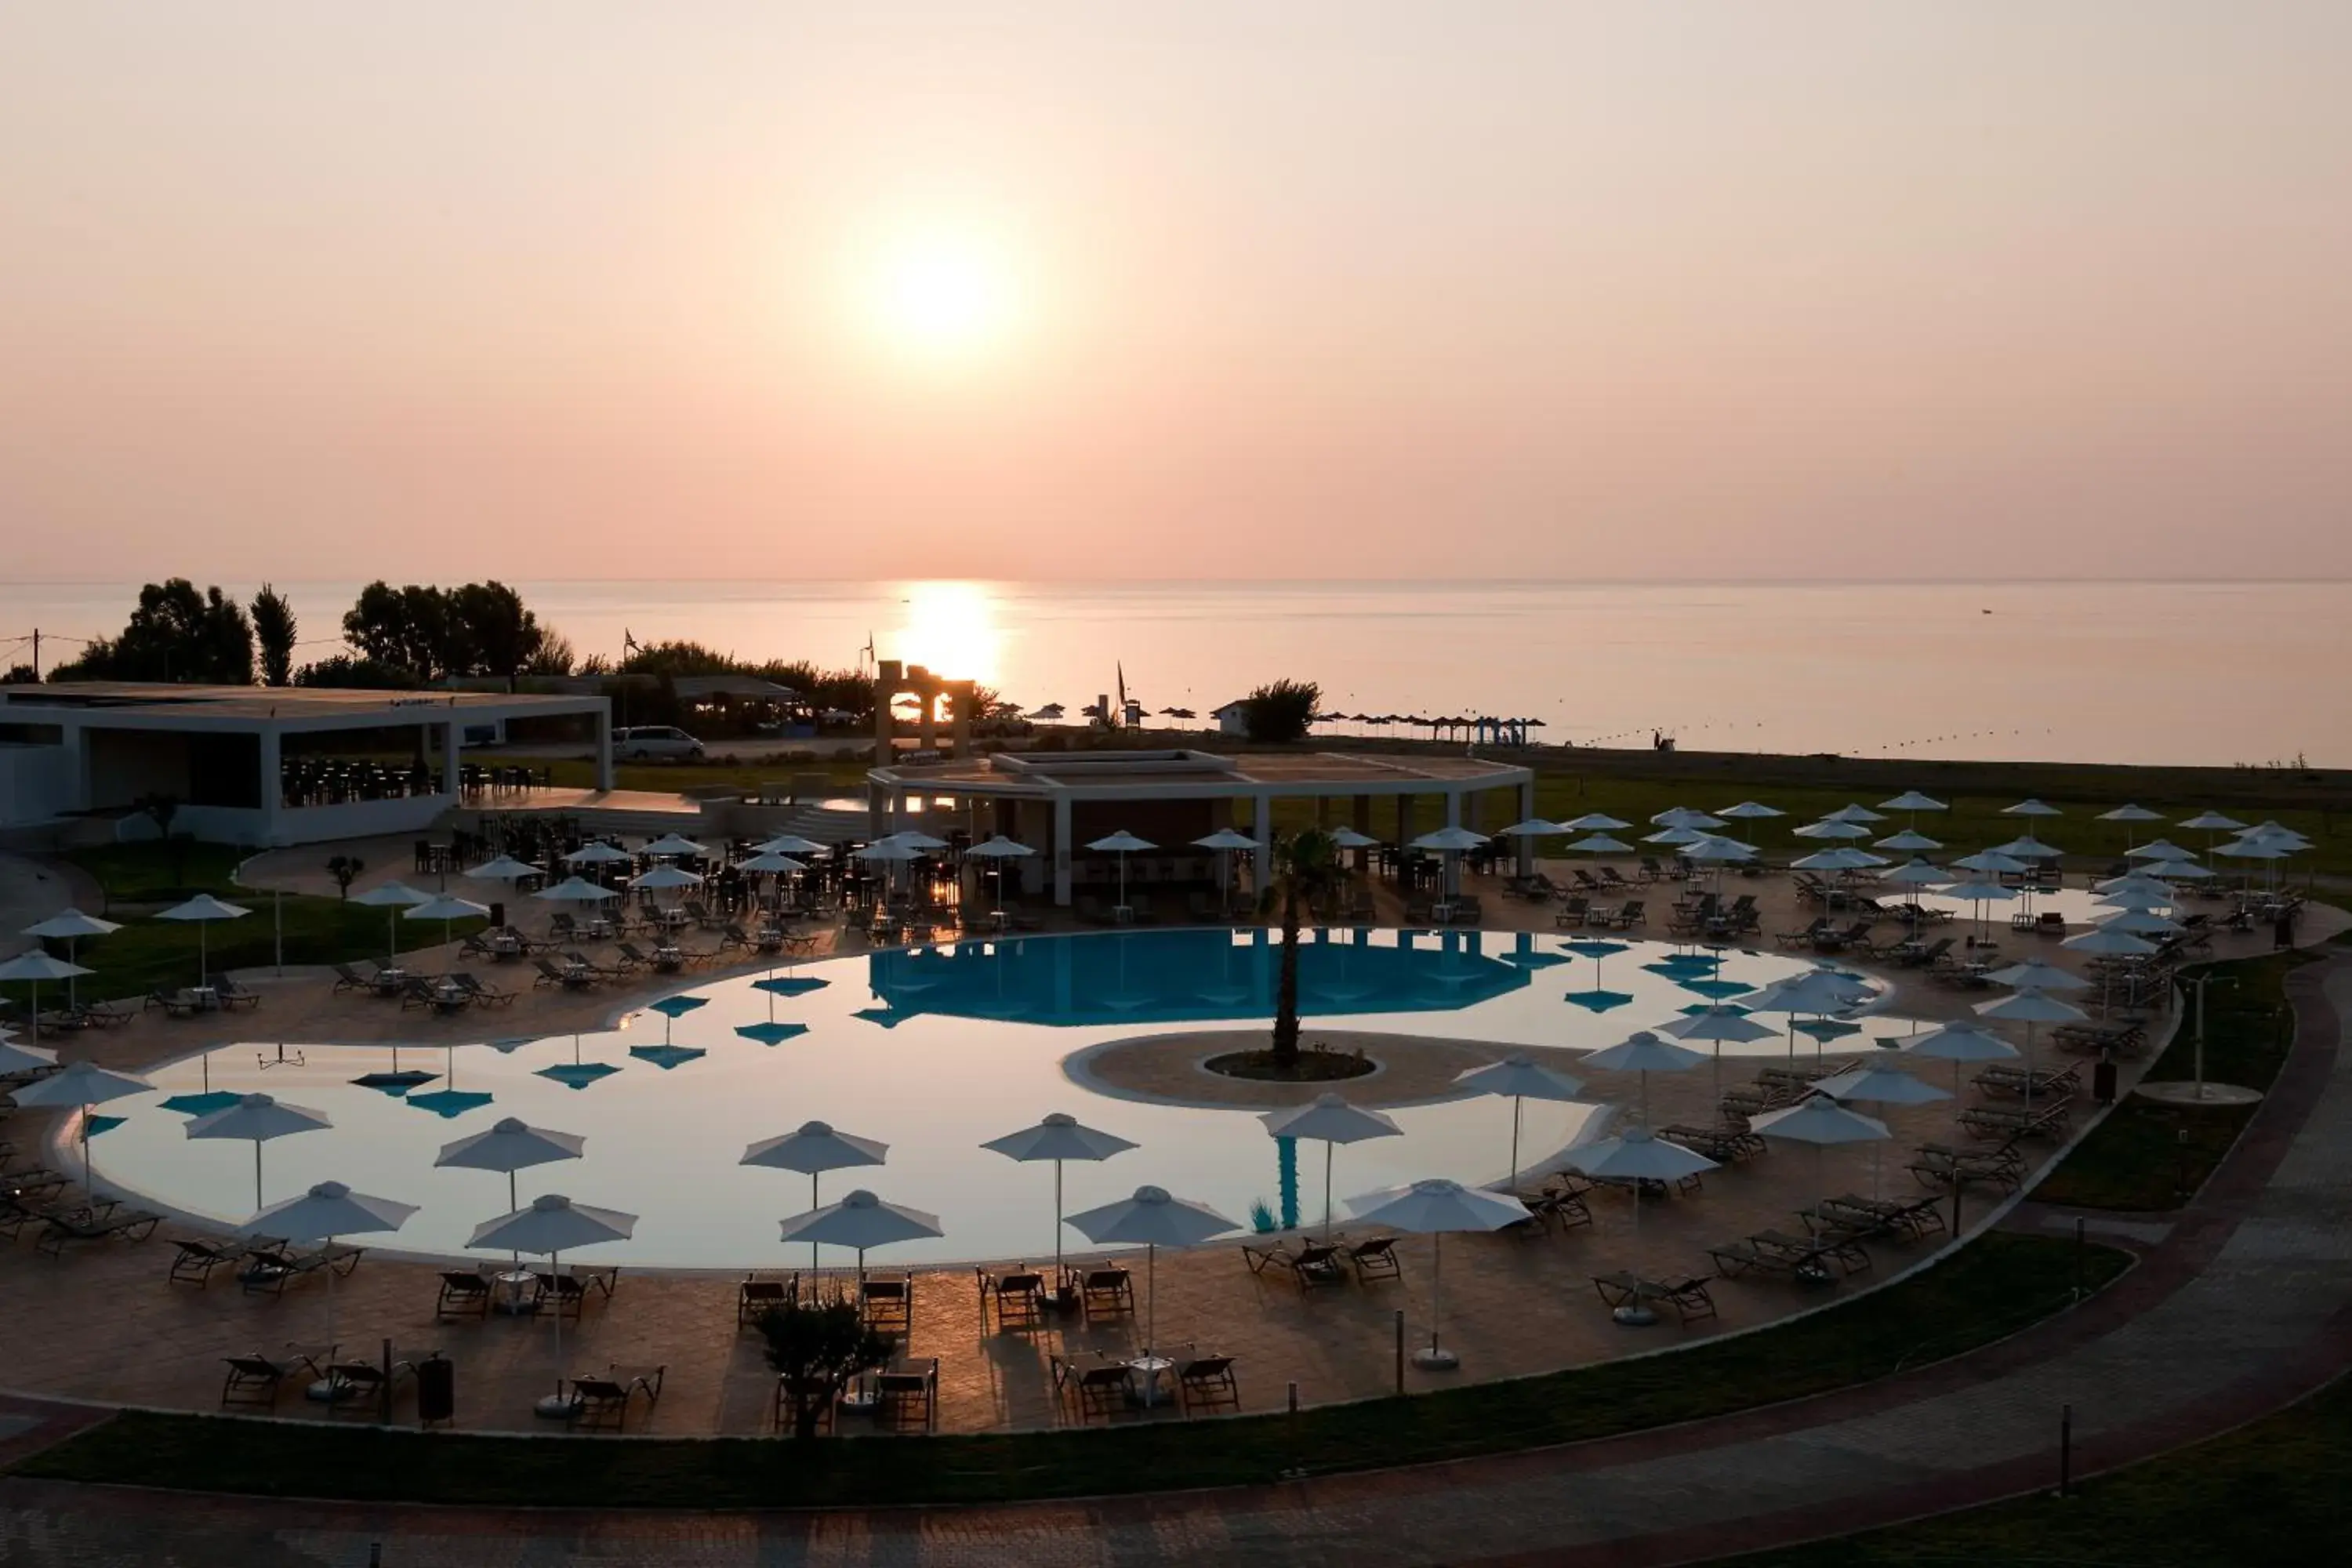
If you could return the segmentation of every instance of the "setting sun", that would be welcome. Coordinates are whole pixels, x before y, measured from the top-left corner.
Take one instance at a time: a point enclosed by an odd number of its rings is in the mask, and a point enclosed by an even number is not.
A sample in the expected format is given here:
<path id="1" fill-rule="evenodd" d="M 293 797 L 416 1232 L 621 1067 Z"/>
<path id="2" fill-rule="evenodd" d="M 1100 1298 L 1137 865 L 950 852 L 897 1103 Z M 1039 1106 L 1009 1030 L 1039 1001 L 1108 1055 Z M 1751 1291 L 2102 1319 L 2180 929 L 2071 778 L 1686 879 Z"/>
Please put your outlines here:
<path id="1" fill-rule="evenodd" d="M 1014 321 L 1016 296 L 1011 269 L 1000 247 L 980 235 L 950 229 L 932 229 L 898 234 L 878 247 L 868 263 L 866 283 L 876 321 L 884 336 L 901 350 L 929 357 L 962 358 L 999 343 Z"/>

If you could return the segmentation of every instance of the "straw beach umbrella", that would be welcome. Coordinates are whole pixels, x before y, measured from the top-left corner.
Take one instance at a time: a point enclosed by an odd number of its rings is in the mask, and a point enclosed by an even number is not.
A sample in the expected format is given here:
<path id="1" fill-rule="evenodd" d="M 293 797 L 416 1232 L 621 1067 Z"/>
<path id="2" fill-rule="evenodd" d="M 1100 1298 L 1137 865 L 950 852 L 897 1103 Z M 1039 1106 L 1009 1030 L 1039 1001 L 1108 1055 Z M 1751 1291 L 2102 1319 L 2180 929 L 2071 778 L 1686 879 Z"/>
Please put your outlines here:
<path id="1" fill-rule="evenodd" d="M 1350 1200 L 1350 1215 L 1365 1223 L 1433 1237 L 1432 1317 L 1429 1345 L 1413 1353 L 1414 1363 L 1427 1371 L 1451 1370 L 1458 1366 L 1458 1356 L 1441 1346 L 1443 1235 L 1449 1232 L 1490 1232 L 1531 1218 L 1528 1209 L 1517 1198 L 1470 1188 L 1450 1179 L 1435 1178 L 1371 1193 Z"/>
<path id="2" fill-rule="evenodd" d="M 1054 1166 L 1055 1254 L 1056 1289 L 1063 1271 L 1063 1167 L 1066 1161 L 1099 1162 L 1138 1146 L 1135 1142 L 1084 1125 L 1066 1113 L 1055 1112 L 1031 1127 L 979 1145 L 1020 1163 L 1051 1161 Z"/>
<path id="3" fill-rule="evenodd" d="M 1390 1116 L 1375 1110 L 1352 1105 L 1336 1093 L 1325 1092 L 1307 1105 L 1261 1114 L 1260 1119 L 1271 1137 L 1323 1141 L 1326 1144 L 1326 1227 L 1328 1238 L 1332 1224 L 1332 1157 L 1335 1145 L 1402 1134 L 1402 1130 Z"/>

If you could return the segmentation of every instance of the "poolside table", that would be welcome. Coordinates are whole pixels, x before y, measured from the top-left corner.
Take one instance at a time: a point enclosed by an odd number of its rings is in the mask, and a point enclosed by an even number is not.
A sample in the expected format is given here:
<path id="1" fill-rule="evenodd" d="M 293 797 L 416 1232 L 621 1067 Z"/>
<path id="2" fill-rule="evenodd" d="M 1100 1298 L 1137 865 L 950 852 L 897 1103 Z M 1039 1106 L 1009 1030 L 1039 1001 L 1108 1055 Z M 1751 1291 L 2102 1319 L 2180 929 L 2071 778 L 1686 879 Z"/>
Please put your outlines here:
<path id="1" fill-rule="evenodd" d="M 1174 1366 L 1172 1359 L 1154 1353 L 1128 1358 L 1124 1363 L 1129 1374 L 1130 1398 L 1147 1409 L 1152 1407 L 1160 1398 L 1161 1375 Z"/>

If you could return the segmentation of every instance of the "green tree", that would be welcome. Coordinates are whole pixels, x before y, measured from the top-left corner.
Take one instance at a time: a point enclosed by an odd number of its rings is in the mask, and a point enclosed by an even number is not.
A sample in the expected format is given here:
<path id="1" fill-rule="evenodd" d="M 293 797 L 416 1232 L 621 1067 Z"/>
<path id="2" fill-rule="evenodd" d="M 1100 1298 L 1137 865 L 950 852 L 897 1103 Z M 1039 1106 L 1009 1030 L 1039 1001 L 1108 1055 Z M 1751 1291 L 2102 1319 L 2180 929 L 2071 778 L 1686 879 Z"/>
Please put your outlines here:
<path id="1" fill-rule="evenodd" d="M 20 662 L 8 667 L 4 672 L 0 672 L 0 685 L 32 684 L 38 680 L 38 676 L 31 664 Z"/>
<path id="2" fill-rule="evenodd" d="M 1330 835 L 1318 829 L 1307 829 L 1276 837 L 1272 847 L 1270 876 L 1260 896 L 1261 913 L 1278 910 L 1282 937 L 1271 1050 L 1276 1065 L 1286 1069 L 1297 1062 L 1300 1026 L 1298 1008 L 1300 911 L 1334 894 L 1345 885 L 1346 874 L 1338 845 Z"/>
<path id="3" fill-rule="evenodd" d="M 171 870 L 171 879 L 175 889 L 184 883 L 189 836 L 173 834 L 173 827 L 182 803 L 176 795 L 157 791 L 138 796 L 132 801 L 132 809 L 148 816 L 155 826 Z"/>
<path id="4" fill-rule="evenodd" d="M 727 655 L 693 640 L 668 640 L 643 646 L 629 654 L 617 668 L 621 673 L 676 677 L 754 673 L 751 668 Z"/>
<path id="5" fill-rule="evenodd" d="M 1247 737 L 1252 742 L 1267 744 L 1293 742 L 1304 738 L 1319 706 L 1321 694 L 1318 682 L 1282 679 L 1256 688 L 1242 704 Z"/>
<path id="6" fill-rule="evenodd" d="M 352 884 L 364 869 L 364 862 L 358 858 L 345 855 L 338 855 L 328 858 L 324 868 L 338 885 L 339 900 L 347 900 Z"/>
<path id="7" fill-rule="evenodd" d="M 254 631 L 242 608 L 215 585 L 201 593 L 185 578 L 144 585 L 123 631 L 116 638 L 91 643 L 80 658 L 52 671 L 54 679 L 248 685 L 254 682 Z"/>
<path id="8" fill-rule="evenodd" d="M 446 674 L 463 676 L 489 676 L 511 680 L 527 668 L 544 646 L 545 633 L 516 591 L 494 580 L 486 583 L 467 584 L 445 595 L 446 644 L 444 659 Z"/>
<path id="9" fill-rule="evenodd" d="M 449 674 L 449 608 L 446 597 L 438 588 L 411 584 L 397 590 L 380 579 L 365 586 L 341 623 L 345 641 L 362 659 L 406 670 L 416 684 L 432 684 Z"/>
<path id="10" fill-rule="evenodd" d="M 893 1340 L 866 1325 L 855 1301 L 838 1300 L 830 1303 L 804 1305 L 795 1302 L 764 1311 L 757 1321 L 770 1364 L 782 1380 L 796 1437 L 813 1438 L 824 1412 L 837 1401 L 854 1377 L 887 1364 L 895 1348 Z"/>
<path id="11" fill-rule="evenodd" d="M 258 651 L 262 683 L 271 687 L 285 687 L 291 683 L 293 670 L 292 658 L 297 637 L 297 622 L 288 600 L 275 593 L 274 586 L 265 584 L 250 604 L 250 618 Z"/>
<path id="12" fill-rule="evenodd" d="M 321 689 L 414 689 L 418 684 L 416 678 L 405 667 L 383 663 L 371 658 L 340 655 L 302 666 L 293 674 L 294 686 Z"/>
<path id="13" fill-rule="evenodd" d="M 538 677 L 568 677 L 574 673 L 578 657 L 570 640 L 553 627 L 542 627 L 540 647 L 522 669 L 521 674 Z"/>

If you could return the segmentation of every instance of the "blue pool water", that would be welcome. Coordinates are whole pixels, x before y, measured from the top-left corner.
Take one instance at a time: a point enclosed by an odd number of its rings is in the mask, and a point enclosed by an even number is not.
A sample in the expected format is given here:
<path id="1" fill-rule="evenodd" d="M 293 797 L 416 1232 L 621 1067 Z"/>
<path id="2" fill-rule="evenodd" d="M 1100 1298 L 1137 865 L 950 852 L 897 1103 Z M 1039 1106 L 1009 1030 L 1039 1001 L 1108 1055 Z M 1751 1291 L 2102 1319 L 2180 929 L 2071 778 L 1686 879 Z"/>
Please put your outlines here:
<path id="1" fill-rule="evenodd" d="M 877 1263 L 1050 1258 L 1052 1173 L 978 1148 L 1060 1110 L 1139 1145 L 1107 1163 L 1066 1168 L 1066 1207 L 1074 1212 L 1156 1183 L 1247 1224 L 1255 1205 L 1284 1219 L 1320 1218 L 1322 1152 L 1273 1141 L 1250 1110 L 1144 1101 L 1093 1086 L 1083 1063 L 1092 1048 L 1142 1034 L 1264 1024 L 1271 1011 L 1279 942 L 1255 928 L 1035 936 L 820 960 L 690 986 L 602 1030 L 445 1048 L 274 1042 L 219 1049 L 153 1073 L 159 1092 L 107 1107 L 124 1120 L 93 1142 L 101 1180 L 207 1221 L 240 1223 L 254 1207 L 252 1145 L 187 1140 L 183 1130 L 196 1096 L 257 1089 L 327 1112 L 335 1126 L 267 1145 L 264 1197 L 272 1202 L 324 1179 L 424 1206 L 388 1246 L 455 1256 L 474 1225 L 507 1208 L 503 1176 L 433 1167 L 438 1147 L 507 1117 L 587 1136 L 586 1157 L 521 1173 L 522 1199 L 551 1190 L 642 1215 L 635 1240 L 598 1249 L 594 1258 L 642 1266 L 736 1268 L 805 1264 L 807 1252 L 778 1242 L 777 1221 L 809 1206 L 807 1178 L 738 1163 L 745 1146 L 816 1119 L 890 1145 L 884 1166 L 825 1175 L 823 1202 L 859 1186 L 941 1216 L 946 1236 L 876 1253 Z M 1591 1050 L 1664 1021 L 1717 991 L 1762 984 L 1803 967 L 1789 957 L 1734 951 L 1717 960 L 1643 942 L 1595 958 L 1563 951 L 1585 940 L 1548 934 L 1355 930 L 1306 933 L 1300 992 L 1307 1026 Z M 1510 1105 L 1480 1096 L 1389 1106 L 1405 1133 L 1339 1150 L 1336 1183 L 1340 1197 L 1427 1175 L 1490 1183 L 1507 1175 Z M 1604 1109 L 1528 1103 L 1522 1163 L 1529 1167 L 1605 1125 Z M 1903 1020 L 1873 1017 L 1848 1047 L 1909 1028 Z M 527 1027 L 528 997 L 509 1016 Z"/>

